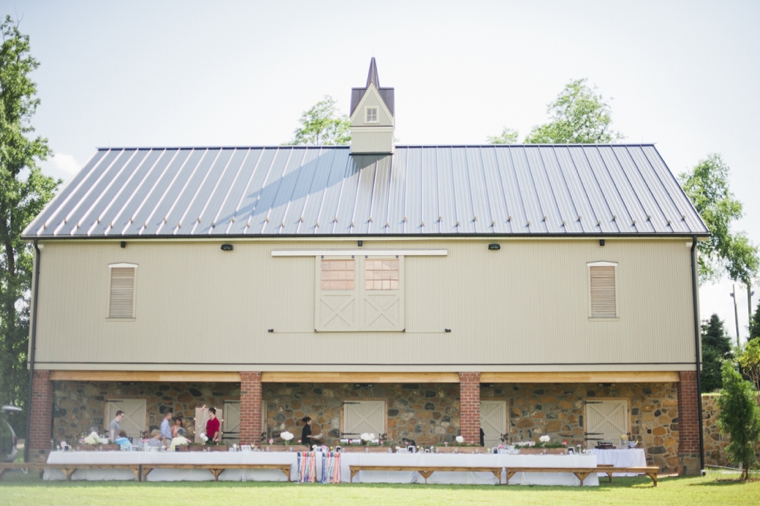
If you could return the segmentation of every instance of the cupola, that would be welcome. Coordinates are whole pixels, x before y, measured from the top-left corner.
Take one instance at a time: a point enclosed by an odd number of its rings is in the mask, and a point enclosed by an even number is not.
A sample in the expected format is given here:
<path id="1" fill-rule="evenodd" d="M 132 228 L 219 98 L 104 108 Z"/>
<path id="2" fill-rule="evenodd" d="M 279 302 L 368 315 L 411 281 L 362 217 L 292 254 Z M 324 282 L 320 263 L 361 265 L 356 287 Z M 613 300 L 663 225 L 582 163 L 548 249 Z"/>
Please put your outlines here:
<path id="1" fill-rule="evenodd" d="M 371 60 L 365 88 L 352 88 L 350 120 L 351 124 L 351 154 L 392 154 L 394 150 L 394 132 L 395 126 L 394 111 L 394 88 L 384 88 L 380 86 L 376 62 L 374 56 Z"/>

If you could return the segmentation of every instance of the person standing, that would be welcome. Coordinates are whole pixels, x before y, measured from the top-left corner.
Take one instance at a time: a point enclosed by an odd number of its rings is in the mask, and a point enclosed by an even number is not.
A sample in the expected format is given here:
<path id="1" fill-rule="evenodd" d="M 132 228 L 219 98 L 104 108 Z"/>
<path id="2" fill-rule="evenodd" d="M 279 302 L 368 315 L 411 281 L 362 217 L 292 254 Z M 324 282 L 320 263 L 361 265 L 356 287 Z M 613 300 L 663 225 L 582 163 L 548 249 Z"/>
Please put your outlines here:
<path id="1" fill-rule="evenodd" d="M 163 445 L 168 448 L 171 442 L 172 436 L 171 422 L 173 411 L 170 407 L 164 412 L 164 419 L 160 426 L 161 440 Z"/>
<path id="2" fill-rule="evenodd" d="M 172 438 L 173 438 L 177 437 L 177 433 L 180 428 L 183 428 L 183 425 L 182 418 L 178 416 L 178 417 L 175 418 L 174 422 L 175 422 L 173 426 L 172 427 Z"/>
<path id="3" fill-rule="evenodd" d="M 209 419 L 206 425 L 207 444 L 215 444 L 219 443 L 221 439 L 220 424 L 219 420 L 216 416 L 216 409 L 212 407 L 208 409 L 209 413 Z"/>
<path id="4" fill-rule="evenodd" d="M 302 430 L 301 440 L 302 444 L 307 445 L 310 449 L 314 445 L 320 444 L 319 443 L 314 435 L 312 435 L 312 420 L 309 416 L 305 416 L 302 420 L 305 424 Z"/>
<path id="5" fill-rule="evenodd" d="M 121 409 L 116 412 L 115 418 L 110 422 L 109 426 L 109 430 L 108 437 L 111 441 L 115 441 L 119 437 L 119 433 L 121 430 L 120 422 L 124 419 L 124 413 Z"/>

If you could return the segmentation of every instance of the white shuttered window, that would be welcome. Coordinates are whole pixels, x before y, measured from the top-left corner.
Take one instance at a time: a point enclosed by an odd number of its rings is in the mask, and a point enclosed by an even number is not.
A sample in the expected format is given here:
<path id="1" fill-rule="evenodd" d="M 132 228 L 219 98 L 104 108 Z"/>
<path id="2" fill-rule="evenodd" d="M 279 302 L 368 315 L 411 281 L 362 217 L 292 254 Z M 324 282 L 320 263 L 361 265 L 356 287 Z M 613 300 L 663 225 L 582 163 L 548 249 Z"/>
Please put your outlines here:
<path id="1" fill-rule="evenodd" d="M 110 271 L 109 293 L 108 316 L 109 319 L 131 319 L 135 318 L 135 290 L 137 265 L 131 264 L 113 264 L 108 266 Z"/>
<path id="2" fill-rule="evenodd" d="M 589 278 L 590 318 L 618 318 L 617 295 L 617 283 L 616 276 L 617 264 L 609 262 L 596 262 L 588 264 Z"/>
<path id="3" fill-rule="evenodd" d="M 329 332 L 386 331 L 404 331 L 404 301 L 403 297 L 404 265 L 404 257 L 372 257 L 357 256 L 350 258 L 316 258 L 317 271 L 315 321 L 315 330 Z"/>

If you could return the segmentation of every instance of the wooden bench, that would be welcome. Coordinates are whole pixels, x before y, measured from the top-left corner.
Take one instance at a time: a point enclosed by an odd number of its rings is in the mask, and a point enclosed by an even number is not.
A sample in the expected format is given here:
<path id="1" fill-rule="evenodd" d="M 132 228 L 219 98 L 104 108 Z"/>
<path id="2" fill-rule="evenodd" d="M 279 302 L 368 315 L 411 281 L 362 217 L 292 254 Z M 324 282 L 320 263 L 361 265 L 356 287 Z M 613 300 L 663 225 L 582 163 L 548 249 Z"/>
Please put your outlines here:
<path id="1" fill-rule="evenodd" d="M 540 472 L 545 473 L 573 473 L 580 481 L 580 486 L 583 486 L 584 481 L 590 474 L 598 472 L 606 472 L 606 468 L 601 469 L 597 467 L 514 467 L 506 467 L 506 484 L 509 485 L 509 479 L 519 472 L 528 473 L 536 473 Z"/>
<path id="2" fill-rule="evenodd" d="M 181 469 L 185 470 L 202 469 L 210 471 L 214 477 L 215 481 L 218 481 L 219 476 L 224 470 L 231 469 L 255 469 L 262 470 L 270 469 L 279 470 L 284 473 L 290 482 L 291 464 L 257 464 L 249 463 L 247 464 L 142 464 L 141 467 L 142 474 L 141 481 L 145 481 L 149 473 L 155 469 Z"/>
<path id="3" fill-rule="evenodd" d="M 610 484 L 614 473 L 626 473 L 645 474 L 651 478 L 655 487 L 657 486 L 658 480 L 659 467 L 655 466 L 631 467 L 617 467 L 607 464 L 597 466 L 599 472 L 607 474 Z"/>
<path id="4" fill-rule="evenodd" d="M 361 471 L 396 471 L 417 472 L 423 476 L 426 484 L 429 477 L 436 471 L 449 472 L 490 472 L 496 477 L 501 485 L 501 477 L 502 467 L 463 466 L 404 466 L 382 465 L 349 465 L 350 475 L 350 482 L 352 482 L 354 476 Z"/>
<path id="5" fill-rule="evenodd" d="M 27 471 L 32 470 L 39 471 L 41 477 L 47 464 L 43 463 L 0 463 L 0 479 L 1 481 L 6 471 L 19 469 L 17 470 Z"/>
<path id="6" fill-rule="evenodd" d="M 71 481 L 72 474 L 77 470 L 94 469 L 126 469 L 132 471 L 139 482 L 140 478 L 140 464 L 60 464 L 38 463 L 4 463 L 0 465 L 0 480 L 8 470 L 14 469 L 29 470 L 39 470 L 41 478 L 45 469 L 56 469 L 62 471 L 67 481 Z"/>

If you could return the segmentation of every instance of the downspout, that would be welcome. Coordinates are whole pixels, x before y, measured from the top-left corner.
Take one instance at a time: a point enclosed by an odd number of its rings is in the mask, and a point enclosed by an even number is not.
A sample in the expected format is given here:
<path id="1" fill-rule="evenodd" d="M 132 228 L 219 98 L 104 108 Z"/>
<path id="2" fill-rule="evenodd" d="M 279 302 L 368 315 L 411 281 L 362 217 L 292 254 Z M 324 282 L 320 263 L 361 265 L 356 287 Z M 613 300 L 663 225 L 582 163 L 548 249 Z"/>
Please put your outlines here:
<path id="1" fill-rule="evenodd" d="M 697 257 L 696 259 L 697 236 L 692 236 L 691 256 L 692 278 L 693 300 L 694 324 L 695 352 L 695 361 L 696 373 L 698 418 L 699 438 L 700 470 L 704 471 L 705 467 L 704 456 L 703 424 L 702 415 L 703 411 L 701 393 L 701 384 L 700 375 L 701 371 L 700 348 L 700 331 L 698 305 Z"/>
<path id="2" fill-rule="evenodd" d="M 34 284 L 32 294 L 32 325 L 30 338 L 29 367 L 29 377 L 27 411 L 26 422 L 26 436 L 24 448 L 24 461 L 29 462 L 30 431 L 31 429 L 31 413 L 33 390 L 33 383 L 36 343 L 38 303 L 38 292 L 40 272 L 41 252 L 38 246 L 38 241 L 36 238 L 33 243 L 35 251 L 35 261 Z"/>

